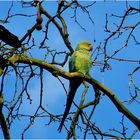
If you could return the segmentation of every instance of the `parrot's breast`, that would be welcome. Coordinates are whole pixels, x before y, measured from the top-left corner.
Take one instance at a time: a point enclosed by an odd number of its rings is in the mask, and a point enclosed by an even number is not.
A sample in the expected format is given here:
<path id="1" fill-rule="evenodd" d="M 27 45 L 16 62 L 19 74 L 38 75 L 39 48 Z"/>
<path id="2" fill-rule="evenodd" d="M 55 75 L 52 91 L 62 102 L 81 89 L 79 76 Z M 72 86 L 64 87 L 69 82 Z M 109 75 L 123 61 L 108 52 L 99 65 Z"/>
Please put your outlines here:
<path id="1" fill-rule="evenodd" d="M 79 72 L 85 74 L 83 75 L 88 74 L 92 64 L 91 61 L 91 57 L 90 53 L 87 53 L 77 52 L 77 55 L 75 59 L 75 65 L 74 63 L 76 72 Z"/>

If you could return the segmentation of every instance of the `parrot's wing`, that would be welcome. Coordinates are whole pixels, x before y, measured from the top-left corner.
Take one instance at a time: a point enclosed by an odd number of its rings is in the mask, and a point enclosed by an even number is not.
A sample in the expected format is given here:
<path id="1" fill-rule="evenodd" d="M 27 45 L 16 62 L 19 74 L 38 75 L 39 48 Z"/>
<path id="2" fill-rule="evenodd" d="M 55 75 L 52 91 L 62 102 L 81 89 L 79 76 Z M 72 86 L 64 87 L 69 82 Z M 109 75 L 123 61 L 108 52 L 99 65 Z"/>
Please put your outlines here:
<path id="1" fill-rule="evenodd" d="M 75 70 L 75 66 L 76 62 L 77 52 L 74 52 L 71 57 L 69 61 L 69 70 L 70 72 L 74 72 Z"/>

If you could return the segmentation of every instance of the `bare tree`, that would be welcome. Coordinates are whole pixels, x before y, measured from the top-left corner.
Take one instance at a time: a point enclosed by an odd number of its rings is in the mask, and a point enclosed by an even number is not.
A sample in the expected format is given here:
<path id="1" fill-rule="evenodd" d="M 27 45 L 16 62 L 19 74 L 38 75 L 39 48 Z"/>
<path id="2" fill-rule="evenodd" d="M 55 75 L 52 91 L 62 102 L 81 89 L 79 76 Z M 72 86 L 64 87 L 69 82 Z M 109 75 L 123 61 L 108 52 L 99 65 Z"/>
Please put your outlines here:
<path id="1" fill-rule="evenodd" d="M 0 124 L 5 139 L 10 139 L 10 130 L 14 122 L 18 119 L 22 121 L 22 118 L 28 119 L 28 123 L 22 132 L 22 139 L 24 139 L 26 133 L 34 123 L 36 119 L 40 119 L 44 118 L 48 120 L 48 125 L 55 125 L 60 123 L 63 113 L 57 114 L 52 113 L 51 111 L 47 109 L 47 102 L 45 105 L 43 101 L 47 96 L 46 91 L 43 91 L 46 85 L 45 76 L 47 80 L 48 75 L 52 75 L 63 88 L 63 92 L 67 94 L 67 88 L 64 80 L 76 79 L 83 80 L 83 84 L 84 88 L 80 98 L 80 102 L 73 101 L 74 106 L 76 107 L 74 111 L 69 113 L 63 131 L 67 132 L 66 138 L 72 138 L 77 139 L 80 132 L 82 137 L 79 137 L 85 139 L 89 137 L 96 138 L 114 138 L 118 139 L 125 138 L 133 138 L 140 128 L 140 120 L 135 114 L 139 112 L 130 112 L 129 107 L 140 104 L 139 96 L 140 88 L 138 84 L 137 85 L 140 59 L 138 57 L 130 58 L 121 57 L 118 55 L 124 51 L 129 52 L 129 48 L 133 43 L 133 47 L 139 50 L 140 41 L 137 35 L 140 28 L 140 22 L 139 18 L 140 12 L 139 2 L 136 2 L 136 7 L 132 6 L 129 2 L 125 1 L 125 7 L 123 15 L 117 15 L 113 13 L 110 16 L 107 12 L 105 15 L 105 20 L 104 31 L 106 35 L 103 42 L 101 42 L 94 48 L 93 57 L 93 67 L 100 67 L 100 73 L 113 69 L 112 63 L 124 63 L 131 66 L 131 71 L 129 74 L 129 80 L 128 82 L 129 98 L 122 100 L 118 98 L 116 94 L 93 77 L 83 75 L 79 73 L 72 73 L 62 70 L 67 64 L 69 56 L 75 51 L 72 45 L 71 46 L 70 33 L 66 17 L 69 10 L 72 14 L 70 19 L 79 26 L 79 30 L 83 30 L 84 35 L 86 28 L 79 19 L 78 13 L 83 12 L 88 17 L 92 30 L 91 29 L 92 34 L 96 35 L 95 29 L 96 23 L 90 12 L 90 8 L 95 7 L 98 2 L 80 2 L 76 0 L 68 1 L 62 0 L 55 2 L 55 9 L 52 13 L 47 10 L 46 5 L 52 2 L 44 1 L 22 1 L 18 2 L 10 2 L 11 4 L 7 12 L 7 16 L 0 20 L 1 23 L 0 28 L 0 38 L 1 42 L 0 47 L 0 73 L 1 77 L 0 100 Z M 120 125 L 120 129 L 116 129 L 113 125 L 109 130 L 103 131 L 101 127 L 93 120 L 95 112 L 105 96 L 107 96 L 109 101 L 111 101 L 112 105 L 117 108 L 119 114 L 121 114 L 120 120 L 117 120 Z M 28 26 L 24 32 L 23 36 L 20 37 L 8 30 L 7 24 L 12 24 L 12 20 L 19 17 L 24 18 Z M 28 114 L 21 110 L 26 102 L 30 106 L 33 101 L 32 95 L 29 91 L 29 87 L 33 87 L 33 82 L 38 80 L 40 89 L 37 101 L 37 106 Z M 55 46 L 55 47 L 47 45 L 50 40 L 52 28 L 55 28 L 56 32 L 57 38 L 61 38 L 64 45 L 63 47 Z M 130 128 L 125 124 L 126 117 L 130 123 L 136 127 L 133 131 L 131 128 L 131 133 L 126 131 Z M 28 13 L 24 11 L 25 13 L 20 12 L 20 9 L 31 9 L 32 13 Z M 110 43 L 117 44 L 117 42 L 122 42 L 122 45 L 118 45 L 115 47 L 111 47 Z M 17 13 L 12 12 L 16 4 L 20 8 L 16 11 Z M 89 92 L 95 93 L 90 96 L 90 100 L 87 101 L 85 97 L 89 97 Z M 32 26 L 28 23 L 32 20 Z M 96 42 L 95 36 L 92 41 Z M 102 119 L 106 122 L 106 117 Z M 117 85 L 116 83 L 116 88 L 120 88 Z M 6 81 L 10 80 L 10 84 Z M 132 22 L 127 21 L 132 19 Z"/>

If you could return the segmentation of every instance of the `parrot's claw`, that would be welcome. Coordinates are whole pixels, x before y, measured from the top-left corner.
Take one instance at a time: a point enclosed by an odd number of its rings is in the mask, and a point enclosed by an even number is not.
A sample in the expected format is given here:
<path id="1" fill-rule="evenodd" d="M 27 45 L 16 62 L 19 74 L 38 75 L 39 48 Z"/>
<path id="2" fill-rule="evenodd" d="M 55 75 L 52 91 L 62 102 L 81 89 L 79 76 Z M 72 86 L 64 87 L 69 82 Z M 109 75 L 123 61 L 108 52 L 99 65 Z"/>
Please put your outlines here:
<path id="1" fill-rule="evenodd" d="M 58 72 L 57 71 L 53 71 L 52 74 L 53 76 L 58 77 Z"/>

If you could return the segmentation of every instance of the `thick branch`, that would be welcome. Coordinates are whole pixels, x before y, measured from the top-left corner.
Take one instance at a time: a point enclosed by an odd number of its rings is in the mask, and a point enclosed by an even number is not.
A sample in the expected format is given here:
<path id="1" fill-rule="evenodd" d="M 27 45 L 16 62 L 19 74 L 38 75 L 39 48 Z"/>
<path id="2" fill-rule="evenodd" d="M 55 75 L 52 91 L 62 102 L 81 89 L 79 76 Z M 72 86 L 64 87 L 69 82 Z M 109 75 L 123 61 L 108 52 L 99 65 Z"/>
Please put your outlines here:
<path id="1" fill-rule="evenodd" d="M 52 21 L 55 26 L 56 26 L 62 37 L 67 47 L 70 51 L 71 52 L 73 52 L 73 48 L 71 47 L 71 43 L 69 41 L 67 34 L 64 33 L 66 32 L 63 32 L 62 28 L 58 22 L 54 19 L 58 14 L 56 16 L 52 17 L 42 6 L 41 4 L 40 6 L 40 10 L 42 14 L 44 14 L 47 18 L 48 16 L 49 21 Z M 74 2 L 70 3 L 65 9 L 64 7 L 64 10 L 71 6 Z"/>
<path id="2" fill-rule="evenodd" d="M 10 139 L 10 135 L 8 127 L 3 113 L 2 111 L 3 105 L 3 101 L 4 103 L 2 95 L 0 92 L 0 123 L 3 133 L 5 139 Z"/>
<path id="3" fill-rule="evenodd" d="M 21 43 L 18 38 L 18 37 L 13 34 L 7 30 L 4 26 L 0 25 L 0 40 L 4 41 L 5 43 L 15 48 L 17 48 L 21 47 Z"/>
<path id="4" fill-rule="evenodd" d="M 13 65 L 13 63 L 21 63 L 33 65 L 40 67 L 48 71 L 53 74 L 55 74 L 55 76 L 61 76 L 66 79 L 71 79 L 75 78 L 77 79 L 81 79 L 88 82 L 92 85 L 96 87 L 106 94 L 110 99 L 114 105 L 115 105 L 119 112 L 123 113 L 132 123 L 133 121 L 133 123 L 140 131 L 140 120 L 125 107 L 119 100 L 115 95 L 115 94 L 102 84 L 98 81 L 93 78 L 89 77 L 91 76 L 86 76 L 79 73 L 73 72 L 75 73 L 72 73 L 66 72 L 51 64 L 47 63 L 43 61 L 32 58 L 20 56 L 14 56 L 10 58 L 9 59 L 10 64 L 9 62 L 9 64 Z"/>

